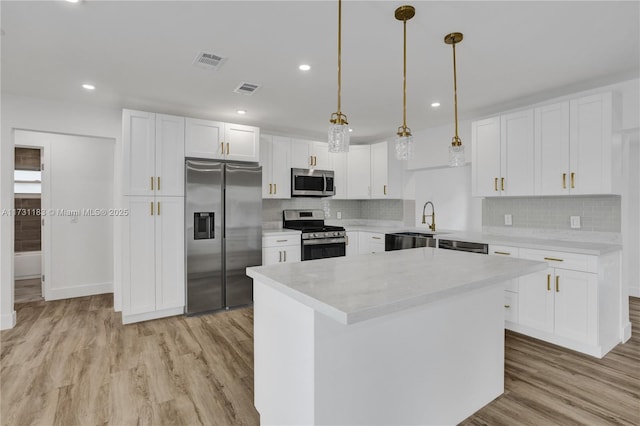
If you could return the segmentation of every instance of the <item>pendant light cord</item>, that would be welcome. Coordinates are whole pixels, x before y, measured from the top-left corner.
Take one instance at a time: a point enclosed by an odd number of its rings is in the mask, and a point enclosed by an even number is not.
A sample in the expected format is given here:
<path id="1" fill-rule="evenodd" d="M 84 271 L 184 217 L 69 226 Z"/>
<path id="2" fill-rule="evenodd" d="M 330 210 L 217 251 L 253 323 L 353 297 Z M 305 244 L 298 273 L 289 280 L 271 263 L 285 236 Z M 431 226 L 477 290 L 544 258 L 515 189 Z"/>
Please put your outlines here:
<path id="1" fill-rule="evenodd" d="M 338 3 L 338 103 L 337 107 L 338 119 L 340 119 L 341 113 L 341 10 L 341 6 L 342 0 L 339 0 Z"/>
<path id="2" fill-rule="evenodd" d="M 456 42 L 452 43 L 453 53 L 453 58 L 454 80 L 454 105 L 455 127 L 455 140 L 457 141 L 459 140 L 458 133 L 458 116 L 457 93 L 457 86 L 456 57 L 455 48 Z"/>
<path id="3" fill-rule="evenodd" d="M 403 21 L 404 32 L 404 36 L 403 41 L 404 45 L 403 56 L 404 54 L 403 65 L 403 129 L 407 129 L 406 122 L 406 56 L 407 58 L 406 49 L 406 27 L 407 21 L 405 18 Z"/>

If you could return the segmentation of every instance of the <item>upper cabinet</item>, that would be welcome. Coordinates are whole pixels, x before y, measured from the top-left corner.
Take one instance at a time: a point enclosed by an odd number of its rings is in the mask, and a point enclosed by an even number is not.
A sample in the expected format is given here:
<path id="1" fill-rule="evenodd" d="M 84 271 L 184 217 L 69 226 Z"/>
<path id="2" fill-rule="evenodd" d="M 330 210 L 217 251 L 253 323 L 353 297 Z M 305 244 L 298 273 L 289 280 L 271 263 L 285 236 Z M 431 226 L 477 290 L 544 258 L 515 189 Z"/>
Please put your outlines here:
<path id="1" fill-rule="evenodd" d="M 472 163 L 473 189 L 473 196 L 533 195 L 533 110 L 523 111 L 478 121 L 472 123 L 472 145 L 473 159 Z"/>
<path id="2" fill-rule="evenodd" d="M 389 198 L 390 191 L 389 190 L 388 155 L 388 145 L 386 141 L 370 145 L 371 165 L 371 198 L 376 199 L 380 199 Z"/>
<path id="3" fill-rule="evenodd" d="M 185 118 L 124 109 L 123 114 L 123 142 L 124 194 L 134 196 L 184 196 L 184 148 Z"/>
<path id="4" fill-rule="evenodd" d="M 348 199 L 347 188 L 348 179 L 347 174 L 347 165 L 349 153 L 329 153 L 329 170 L 334 171 L 334 185 L 335 193 L 332 199 Z"/>
<path id="5" fill-rule="evenodd" d="M 351 145 L 347 157 L 347 197 L 350 199 L 369 199 L 371 196 L 371 182 L 370 178 L 371 160 L 371 152 L 370 145 Z"/>
<path id="6" fill-rule="evenodd" d="M 185 153 L 186 157 L 239 161 L 256 162 L 260 161 L 259 145 L 260 133 L 257 127 L 197 119 L 187 118 L 185 125 Z"/>
<path id="7" fill-rule="evenodd" d="M 304 169 L 311 168 L 323 170 L 329 169 L 329 159 L 328 144 L 324 142 L 319 142 L 296 139 L 292 140 L 291 159 L 291 167 Z"/>
<path id="8" fill-rule="evenodd" d="M 616 116 L 613 94 L 609 92 L 584 97 L 478 121 L 472 123 L 473 164 L 473 196 L 507 196 L 605 194 L 620 193 L 616 178 L 620 170 L 613 164 L 620 158 L 615 144 Z"/>
<path id="9" fill-rule="evenodd" d="M 260 151 L 261 163 L 263 172 L 262 185 L 262 198 L 273 198 L 277 199 L 290 198 L 291 192 L 291 187 L 290 183 L 291 175 L 291 139 L 286 137 L 266 135 L 262 135 L 260 141 L 261 146 Z"/>

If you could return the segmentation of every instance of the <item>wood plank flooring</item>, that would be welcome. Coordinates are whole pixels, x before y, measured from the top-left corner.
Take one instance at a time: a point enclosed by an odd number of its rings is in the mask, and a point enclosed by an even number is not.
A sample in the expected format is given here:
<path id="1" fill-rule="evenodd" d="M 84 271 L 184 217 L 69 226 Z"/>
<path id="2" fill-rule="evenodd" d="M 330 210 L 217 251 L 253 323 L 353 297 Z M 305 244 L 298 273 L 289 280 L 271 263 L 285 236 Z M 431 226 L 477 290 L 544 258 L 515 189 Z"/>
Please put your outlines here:
<path id="1" fill-rule="evenodd" d="M 43 300 L 42 293 L 42 283 L 39 277 L 34 279 L 27 279 L 15 280 L 14 287 L 14 304 L 30 302 L 39 301 Z"/>
<path id="2" fill-rule="evenodd" d="M 253 406 L 253 356 L 252 333 L 253 311 L 249 308 L 191 318 L 177 317 L 123 326 L 119 314 L 113 312 L 111 294 L 50 302 L 34 302 L 17 305 L 18 324 L 16 328 L 1 332 L 0 419 L 1 425 L 172 425 L 258 425 L 259 417 Z M 511 332 L 506 337 L 505 394 L 463 422 L 466 425 L 640 425 L 640 299 L 631 299 L 632 338 L 626 345 L 619 345 L 602 360 L 595 359 Z"/>

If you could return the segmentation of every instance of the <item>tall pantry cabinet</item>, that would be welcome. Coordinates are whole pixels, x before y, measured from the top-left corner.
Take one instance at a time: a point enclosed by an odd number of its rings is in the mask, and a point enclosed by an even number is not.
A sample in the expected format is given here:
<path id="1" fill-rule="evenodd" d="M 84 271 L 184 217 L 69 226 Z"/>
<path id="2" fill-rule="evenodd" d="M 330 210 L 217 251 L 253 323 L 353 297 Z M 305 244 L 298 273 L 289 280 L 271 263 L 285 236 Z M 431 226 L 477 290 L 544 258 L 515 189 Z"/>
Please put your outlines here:
<path id="1" fill-rule="evenodd" d="M 129 213 L 123 228 L 123 324 L 181 314 L 184 310 L 184 157 L 185 118 L 130 110 L 123 110 L 123 148 L 124 192 Z"/>

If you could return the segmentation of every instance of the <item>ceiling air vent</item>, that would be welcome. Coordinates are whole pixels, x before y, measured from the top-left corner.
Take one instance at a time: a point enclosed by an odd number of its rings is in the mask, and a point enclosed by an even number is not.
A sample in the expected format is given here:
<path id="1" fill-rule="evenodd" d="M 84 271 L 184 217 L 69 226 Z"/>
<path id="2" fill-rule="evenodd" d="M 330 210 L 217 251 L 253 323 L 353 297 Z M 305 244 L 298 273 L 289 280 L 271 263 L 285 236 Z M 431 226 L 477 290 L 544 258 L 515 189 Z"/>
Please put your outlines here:
<path id="1" fill-rule="evenodd" d="M 203 68 L 208 69 L 216 70 L 228 59 L 211 53 L 204 52 L 200 52 L 194 60 L 193 65 Z"/>
<path id="2" fill-rule="evenodd" d="M 234 93 L 239 93 L 247 95 L 251 95 L 261 87 L 260 85 L 246 82 L 242 82 L 239 86 L 234 89 Z"/>

